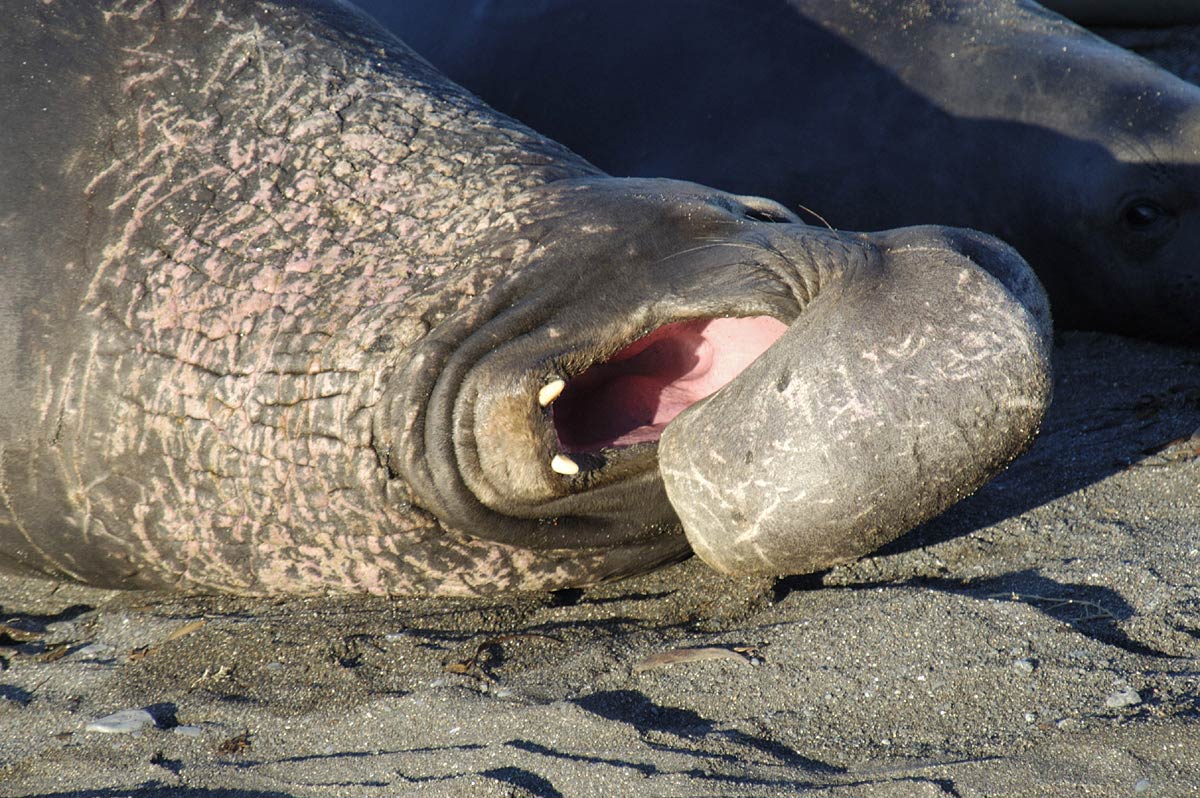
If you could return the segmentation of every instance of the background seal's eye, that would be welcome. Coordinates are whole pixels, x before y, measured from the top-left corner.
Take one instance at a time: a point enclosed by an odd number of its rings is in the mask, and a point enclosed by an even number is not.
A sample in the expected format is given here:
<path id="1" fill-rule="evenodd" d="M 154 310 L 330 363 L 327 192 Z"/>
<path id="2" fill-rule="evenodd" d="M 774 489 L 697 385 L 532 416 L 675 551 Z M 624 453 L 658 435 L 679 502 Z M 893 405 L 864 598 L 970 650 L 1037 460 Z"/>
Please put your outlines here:
<path id="1" fill-rule="evenodd" d="M 1146 231 L 1151 229 L 1168 218 L 1169 214 L 1167 210 L 1154 201 L 1146 199 L 1138 199 L 1132 201 L 1125 206 L 1121 213 L 1122 223 L 1128 228 L 1135 231 Z"/>

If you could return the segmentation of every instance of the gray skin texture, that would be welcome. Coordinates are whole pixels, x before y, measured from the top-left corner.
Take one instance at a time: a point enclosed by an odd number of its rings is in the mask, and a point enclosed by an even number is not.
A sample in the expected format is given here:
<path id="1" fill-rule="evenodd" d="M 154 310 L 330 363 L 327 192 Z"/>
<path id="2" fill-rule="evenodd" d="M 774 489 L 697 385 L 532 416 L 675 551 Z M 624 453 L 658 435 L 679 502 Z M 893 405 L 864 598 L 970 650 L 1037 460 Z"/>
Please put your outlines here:
<path id="1" fill-rule="evenodd" d="M 316 3 L 29 0 L 10 10 L 0 44 L 0 325 L 0 565 L 107 586 L 222 590 L 242 593 L 429 592 L 460 595 L 589 584 L 654 568 L 690 553 L 660 473 L 655 442 L 578 455 L 584 467 L 572 477 L 550 470 L 557 443 L 551 414 L 534 399 L 548 379 L 573 377 L 665 323 L 722 316 L 771 316 L 795 327 L 769 353 L 773 369 L 795 362 L 812 386 L 843 385 L 828 401 L 874 401 L 839 376 L 865 362 L 908 374 L 877 409 L 877 422 L 920 412 L 935 432 L 890 455 L 914 460 L 927 480 L 882 500 L 904 518 L 900 526 L 843 526 L 847 539 L 808 560 L 830 564 L 877 545 L 981 483 L 1029 443 L 1049 398 L 1046 301 L 1038 282 L 1011 248 L 977 233 L 921 227 L 870 236 L 807 227 L 778 204 L 674 181 L 610 179 L 570 152 L 481 104 L 352 8 Z M 853 336 L 840 348 L 812 350 L 798 329 L 826 330 L 844 302 L 855 302 Z M 824 428 L 804 416 L 770 427 L 782 439 L 810 440 Z M 800 513 L 789 545 L 809 547 Z M 854 461 L 832 454 L 833 477 Z M 834 489 L 832 501 L 859 501 Z"/>
<path id="2" fill-rule="evenodd" d="M 551 0 L 535 4 L 473 0 L 409 0 L 400 4 L 364 4 L 447 74 L 497 107 L 561 141 L 613 174 L 669 176 L 777 199 L 794 210 L 811 209 L 836 228 L 867 229 L 929 223 L 960 225 L 993 233 L 1015 246 L 1034 268 L 1049 292 L 1057 324 L 1200 344 L 1200 90 L 1028 0 L 938 0 L 931 2 L 792 0 L 666 0 L 662 2 Z"/>

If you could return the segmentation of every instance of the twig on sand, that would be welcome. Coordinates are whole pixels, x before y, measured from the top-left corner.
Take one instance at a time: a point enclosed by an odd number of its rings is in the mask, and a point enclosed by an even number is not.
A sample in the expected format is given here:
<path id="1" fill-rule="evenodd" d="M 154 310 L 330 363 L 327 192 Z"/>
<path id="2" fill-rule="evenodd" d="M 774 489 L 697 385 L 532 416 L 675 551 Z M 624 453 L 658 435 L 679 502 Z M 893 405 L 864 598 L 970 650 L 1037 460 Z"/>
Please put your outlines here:
<path id="1" fill-rule="evenodd" d="M 633 673 L 637 674 L 648 670 L 677 664 L 726 659 L 730 659 L 749 664 L 758 664 L 763 660 L 758 648 L 744 646 L 730 647 L 704 646 L 706 647 L 683 647 L 653 654 L 642 659 L 633 666 Z"/>

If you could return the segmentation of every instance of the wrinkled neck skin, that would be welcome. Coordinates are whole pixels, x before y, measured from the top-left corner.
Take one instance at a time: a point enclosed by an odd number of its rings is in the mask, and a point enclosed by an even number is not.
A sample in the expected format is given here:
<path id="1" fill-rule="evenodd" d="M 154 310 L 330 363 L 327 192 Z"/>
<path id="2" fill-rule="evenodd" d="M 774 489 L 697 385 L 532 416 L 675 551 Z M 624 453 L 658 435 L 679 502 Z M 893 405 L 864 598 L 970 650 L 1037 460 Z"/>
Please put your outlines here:
<path id="1" fill-rule="evenodd" d="M 562 148 L 480 105 L 395 41 L 373 38 L 332 13 L 232 0 L 213 13 L 179 1 L 44 6 L 24 23 L 39 34 L 28 47 L 74 55 L 42 84 L 47 107 L 78 110 L 64 173 L 63 213 L 82 220 L 83 233 L 51 229 L 32 247 L 31 276 L 51 284 L 29 315 L 29 394 L 0 449 L 0 562 L 112 587 L 171 587 L 259 594 L 340 592 L 473 594 L 587 584 L 656 567 L 689 553 L 656 474 L 654 441 L 663 417 L 594 435 L 586 419 L 565 445 L 536 398 L 547 380 L 571 378 L 615 354 L 639 365 L 667 360 L 690 382 L 673 412 L 720 382 L 693 357 L 712 344 L 706 318 L 753 316 L 759 348 L 766 347 L 833 271 L 870 256 L 871 248 L 852 235 L 811 234 L 781 207 L 677 183 L 610 180 Z M 679 321 L 681 358 L 631 353 L 639 337 Z M 549 467 L 559 446 L 583 467 L 571 477 Z M 716 372 L 735 370 L 754 357 L 754 348 L 717 362 Z M 604 435 L 637 441 L 605 452 Z"/>
<path id="2" fill-rule="evenodd" d="M 389 467 L 415 489 L 415 499 L 453 529 L 532 549 L 591 549 L 640 545 L 678 533 L 676 518 L 664 494 L 656 457 L 656 438 L 673 414 L 720 387 L 777 339 L 825 283 L 875 256 L 873 247 L 853 234 L 836 234 L 803 227 L 782 207 L 678 182 L 589 178 L 552 184 L 526 196 L 539 210 L 537 222 L 524 232 L 536 245 L 515 264 L 514 274 L 469 309 L 430 333 L 393 377 L 388 422 L 400 432 L 388 455 Z M 647 408 L 628 396 L 641 390 L 651 392 Z M 553 466 L 557 454 L 568 458 L 566 474 Z M 739 341 L 730 354 L 723 340 Z M 786 224 L 762 224 L 764 216 Z"/>
<path id="3" fill-rule="evenodd" d="M 50 253 L 37 278 L 52 284 L 31 314 L 32 400 L 20 434 L 4 442 L 0 527 L 9 564 L 112 586 L 200 586 L 247 593 L 440 590 L 467 594 L 483 588 L 444 576 L 489 555 L 498 560 L 494 589 L 545 564 L 470 542 L 443 544 L 438 563 L 406 566 L 443 535 L 432 516 L 407 504 L 408 493 L 381 462 L 373 421 L 405 350 L 486 293 L 531 243 L 520 234 L 534 208 L 521 196 L 552 181 L 595 172 L 565 150 L 483 107 L 397 43 L 343 34 L 289 8 L 246 2 L 199 8 L 185 2 L 124 2 L 40 8 L 45 38 L 78 55 L 73 72 L 45 82 L 50 102 L 79 108 L 85 143 L 67 162 L 68 202 L 87 229 L 80 250 L 59 254 L 51 225 L 37 251 Z"/>

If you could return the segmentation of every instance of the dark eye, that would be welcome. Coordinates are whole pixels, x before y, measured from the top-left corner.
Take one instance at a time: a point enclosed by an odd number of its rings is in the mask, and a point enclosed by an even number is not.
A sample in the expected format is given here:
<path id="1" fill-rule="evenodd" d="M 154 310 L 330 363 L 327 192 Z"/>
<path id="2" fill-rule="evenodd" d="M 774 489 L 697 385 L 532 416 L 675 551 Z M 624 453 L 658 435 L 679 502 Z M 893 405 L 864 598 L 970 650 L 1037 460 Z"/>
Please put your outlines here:
<path id="1" fill-rule="evenodd" d="M 780 214 L 775 212 L 757 208 L 748 208 L 742 213 L 745 218 L 756 221 L 774 223 L 785 223 L 792 220 Z"/>
<path id="2" fill-rule="evenodd" d="M 1168 213 L 1162 206 L 1150 200 L 1135 200 L 1126 205 L 1122 213 L 1122 221 L 1130 229 L 1136 231 L 1147 231 L 1168 217 Z"/>
<path id="3" fill-rule="evenodd" d="M 743 218 L 755 221 L 774 223 L 799 223 L 799 218 L 786 207 L 774 201 L 759 197 L 743 196 L 737 198 L 740 202 L 740 211 Z"/>

